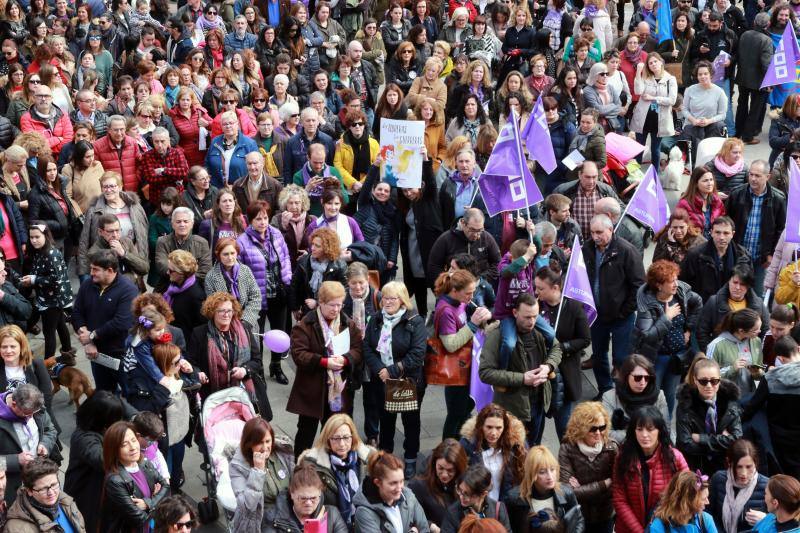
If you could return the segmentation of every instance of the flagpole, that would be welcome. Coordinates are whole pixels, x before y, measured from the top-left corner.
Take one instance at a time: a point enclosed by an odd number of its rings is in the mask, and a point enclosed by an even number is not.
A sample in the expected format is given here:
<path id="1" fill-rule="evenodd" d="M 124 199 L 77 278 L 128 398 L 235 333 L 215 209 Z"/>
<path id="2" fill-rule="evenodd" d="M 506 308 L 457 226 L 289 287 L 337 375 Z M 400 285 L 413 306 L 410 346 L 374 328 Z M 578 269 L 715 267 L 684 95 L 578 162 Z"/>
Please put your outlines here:
<path id="1" fill-rule="evenodd" d="M 573 264 L 573 260 L 575 256 L 575 247 L 580 245 L 579 244 L 578 236 L 576 234 L 571 251 L 570 257 L 566 274 L 563 279 L 562 283 L 561 292 L 561 300 L 557 314 L 554 327 L 554 331 L 556 331 L 560 320 L 561 312 L 563 308 L 564 297 L 564 288 L 563 286 L 568 278 Z"/>
<path id="2" fill-rule="evenodd" d="M 522 187 L 522 191 L 525 198 L 527 220 L 530 221 L 531 219 L 527 193 L 525 182 L 525 176 L 523 167 L 526 163 L 523 157 L 522 145 L 522 141 L 519 126 L 519 117 L 514 109 L 510 109 L 512 113 L 513 127 L 514 128 L 520 166 L 519 169 Z M 530 242 L 533 242 L 534 236 L 532 231 L 528 230 Z M 526 230 L 527 228 L 527 221 L 526 223 Z"/>

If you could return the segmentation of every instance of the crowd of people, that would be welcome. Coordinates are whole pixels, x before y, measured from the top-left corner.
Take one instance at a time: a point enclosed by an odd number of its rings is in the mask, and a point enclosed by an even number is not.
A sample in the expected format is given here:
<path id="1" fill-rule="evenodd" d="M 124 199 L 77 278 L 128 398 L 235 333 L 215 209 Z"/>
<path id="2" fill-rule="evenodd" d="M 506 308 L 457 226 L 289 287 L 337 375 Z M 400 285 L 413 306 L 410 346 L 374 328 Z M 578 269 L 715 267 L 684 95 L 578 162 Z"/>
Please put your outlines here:
<path id="1" fill-rule="evenodd" d="M 760 87 L 786 26 L 799 24 L 800 3 L 678 0 L 666 6 L 643 0 L 458 0 L 236 1 L 167 0 L 2 0 L 0 8 L 0 478 L 3 531 L 183 532 L 210 518 L 182 496 L 184 455 L 206 450 L 198 407 L 213 394 L 233 387 L 245 391 L 255 410 L 227 458 L 235 509 L 227 518 L 234 531 L 447 533 L 500 531 L 594 533 L 800 531 L 800 346 L 800 257 L 785 228 L 792 160 L 800 159 L 800 97 L 791 86 Z M 490 213 L 477 184 L 499 136 L 513 120 L 522 132 L 529 120 L 541 121 L 558 162 L 552 173 L 527 159 L 544 201 L 527 210 Z M 423 121 L 425 129 L 420 187 L 402 187 L 381 177 L 383 119 Z M 654 234 L 624 214 L 642 169 L 650 165 L 681 195 L 665 227 Z M 598 316 L 593 321 L 579 302 L 564 297 L 564 276 L 574 253 L 583 258 Z M 444 386 L 444 416 L 439 445 L 422 450 L 422 408 L 428 387 Z M 63 387 L 77 407 L 74 433 L 63 436 L 52 398 Z M 622 160 L 606 138 L 612 133 L 637 140 L 644 148 L 636 160 Z M 745 158 L 745 145 L 756 145 L 769 115 L 769 160 Z M 294 435 L 275 434 L 273 409 L 298 416 Z M 492 390 L 477 406 L 469 370 Z M 542 445 L 550 418 L 560 445 Z M 398 414 L 403 427 L 402 450 L 395 453 Z M 666 177 L 675 160 L 680 167 L 677 185 Z M 671 40 L 655 21 L 671 17 Z M 287 387 L 287 404 L 275 400 L 279 387 Z M 363 403 L 363 428 L 352 416 Z M 91 378 L 76 366 L 87 358 Z"/>

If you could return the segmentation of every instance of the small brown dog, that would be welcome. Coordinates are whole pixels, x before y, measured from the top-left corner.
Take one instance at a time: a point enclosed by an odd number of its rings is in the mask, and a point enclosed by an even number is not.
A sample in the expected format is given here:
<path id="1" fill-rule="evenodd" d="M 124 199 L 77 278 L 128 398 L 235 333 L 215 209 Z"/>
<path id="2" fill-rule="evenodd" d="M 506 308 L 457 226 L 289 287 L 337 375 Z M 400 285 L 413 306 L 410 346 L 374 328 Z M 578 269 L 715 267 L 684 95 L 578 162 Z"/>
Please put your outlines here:
<path id="1" fill-rule="evenodd" d="M 88 398 L 94 393 L 94 389 L 87 375 L 75 366 L 62 366 L 58 371 L 57 376 L 53 376 L 53 369 L 58 364 L 55 356 L 44 360 L 47 369 L 50 373 L 53 386 L 53 394 L 58 392 L 62 386 L 69 390 L 70 403 L 78 407 L 80 398 L 84 395 Z"/>

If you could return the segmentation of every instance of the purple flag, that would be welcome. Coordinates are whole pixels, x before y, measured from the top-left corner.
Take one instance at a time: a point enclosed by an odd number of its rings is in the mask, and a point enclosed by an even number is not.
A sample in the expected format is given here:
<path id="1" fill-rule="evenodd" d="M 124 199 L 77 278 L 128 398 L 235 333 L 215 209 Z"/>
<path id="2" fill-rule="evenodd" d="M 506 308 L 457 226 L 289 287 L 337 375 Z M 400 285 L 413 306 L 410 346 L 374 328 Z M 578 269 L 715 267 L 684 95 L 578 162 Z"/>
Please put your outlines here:
<path id="1" fill-rule="evenodd" d="M 567 272 L 564 283 L 563 297 L 569 298 L 582 302 L 590 327 L 597 317 L 597 309 L 595 304 L 591 286 L 582 253 L 580 242 L 577 234 L 574 240 Z"/>
<path id="2" fill-rule="evenodd" d="M 543 197 L 523 158 L 519 133 L 516 119 L 517 115 L 512 112 L 512 118 L 501 130 L 486 166 L 478 181 L 481 194 L 490 217 L 502 212 L 523 209 L 542 201 Z"/>
<path id="3" fill-rule="evenodd" d="M 712 65 L 713 69 L 712 82 L 720 82 L 724 80 L 726 76 L 726 71 L 725 62 L 730 59 L 731 56 L 727 53 L 721 50 L 718 55 L 714 60 Z"/>
<path id="4" fill-rule="evenodd" d="M 470 395 L 475 402 L 476 410 L 479 411 L 493 401 L 493 390 L 492 386 L 484 383 L 480 380 L 479 373 L 480 357 L 485 339 L 485 335 L 481 330 L 477 330 L 473 337 L 472 354 L 470 385 Z"/>
<path id="5" fill-rule="evenodd" d="M 796 66 L 797 61 L 800 60 L 800 49 L 798 45 L 793 25 L 788 23 L 782 36 L 780 43 L 776 49 L 761 85 L 761 89 L 786 83 L 793 83 L 797 81 Z"/>
<path id="6" fill-rule="evenodd" d="M 656 165 L 651 165 L 648 171 L 629 202 L 624 213 L 648 226 L 656 233 L 668 224 L 670 215 L 670 210 L 661 184 L 657 174 Z"/>
<path id="7" fill-rule="evenodd" d="M 787 207 L 786 223 L 785 228 L 786 229 L 785 242 L 800 243 L 800 169 L 794 159 L 790 157 L 790 174 Z"/>
<path id="8" fill-rule="evenodd" d="M 535 105 L 532 113 L 521 135 L 532 158 L 549 174 L 557 168 L 557 164 L 553 148 L 548 125 L 546 119 L 543 107 L 541 94 L 540 94 Z"/>

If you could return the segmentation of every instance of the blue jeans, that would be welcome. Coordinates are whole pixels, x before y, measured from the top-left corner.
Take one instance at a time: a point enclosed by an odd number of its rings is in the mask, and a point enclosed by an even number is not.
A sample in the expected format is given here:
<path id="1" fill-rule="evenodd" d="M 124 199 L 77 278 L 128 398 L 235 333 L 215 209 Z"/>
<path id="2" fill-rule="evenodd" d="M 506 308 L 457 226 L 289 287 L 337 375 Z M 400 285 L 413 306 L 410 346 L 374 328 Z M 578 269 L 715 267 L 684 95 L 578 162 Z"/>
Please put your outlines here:
<path id="1" fill-rule="evenodd" d="M 725 93 L 728 104 L 725 122 L 728 132 L 728 137 L 734 137 L 736 134 L 734 115 L 732 110 L 731 89 L 730 80 L 726 79 L 715 83 L 718 87 L 722 88 Z"/>
<path id="2" fill-rule="evenodd" d="M 650 139 L 651 164 L 655 165 L 656 171 L 660 170 L 661 139 L 658 135 L 658 131 L 648 131 L 646 127 L 641 134 L 636 133 L 636 139 L 640 144 L 645 145 L 647 136 L 649 135 Z M 639 159 L 643 158 L 641 155 Z"/>
<path id="3" fill-rule="evenodd" d="M 613 364 L 614 368 L 618 368 L 630 354 L 630 344 L 635 318 L 635 312 L 628 316 L 609 323 L 603 323 L 598 320 L 591 327 L 591 334 L 593 369 L 598 388 L 600 394 L 613 388 L 613 383 L 611 375 L 611 367 L 609 363 L 608 352 L 609 342 L 611 342 Z"/>
<path id="4" fill-rule="evenodd" d="M 516 344 L 517 336 L 516 319 L 512 316 L 502 319 L 500 324 L 501 336 L 501 342 L 499 359 L 501 369 L 508 369 L 508 362 Z M 544 336 L 548 350 L 552 347 L 553 341 L 555 337 L 555 331 L 546 319 L 542 315 L 538 315 L 534 328 Z"/>
<path id="5" fill-rule="evenodd" d="M 544 410 L 542 405 L 538 403 L 531 403 L 531 420 L 524 422 L 527 434 L 526 439 L 529 447 L 536 446 L 541 444 L 545 423 L 546 420 Z"/>
<path id="6" fill-rule="evenodd" d="M 571 401 L 564 401 L 562 407 L 555 414 L 553 418 L 558 439 L 560 441 L 562 440 L 566 431 L 567 425 L 572 413 L 575 403 Z"/>
<path id="7" fill-rule="evenodd" d="M 663 354 L 658 354 L 655 363 L 656 387 L 664 392 L 670 418 L 673 416 L 673 411 L 675 403 L 676 389 L 680 380 L 680 375 L 672 373 L 670 362 L 672 356 Z"/>

